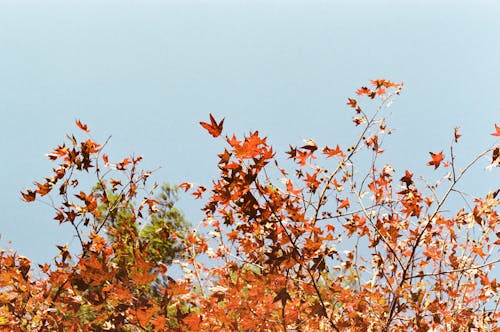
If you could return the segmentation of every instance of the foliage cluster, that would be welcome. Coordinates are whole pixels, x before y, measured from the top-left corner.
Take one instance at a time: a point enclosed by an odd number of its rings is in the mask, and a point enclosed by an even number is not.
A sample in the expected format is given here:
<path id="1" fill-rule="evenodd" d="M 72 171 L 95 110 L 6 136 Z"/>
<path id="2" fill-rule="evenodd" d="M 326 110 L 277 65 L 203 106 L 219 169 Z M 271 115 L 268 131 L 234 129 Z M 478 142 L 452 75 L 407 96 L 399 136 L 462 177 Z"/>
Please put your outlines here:
<path id="1" fill-rule="evenodd" d="M 222 136 L 223 122 L 210 115 L 210 122 L 200 124 L 215 138 L 224 140 L 226 147 L 218 156 L 220 173 L 209 192 L 205 186 L 184 182 L 179 187 L 204 201 L 205 218 L 196 230 L 189 229 L 182 215 L 174 206 L 176 189 L 167 185 L 157 197 L 146 182 L 151 173 L 139 169 L 140 157 L 129 157 L 117 162 L 110 162 L 101 145 L 90 138 L 80 141 L 69 135 L 69 144 L 57 146 L 47 157 L 59 163 L 52 176 L 21 195 L 30 203 L 51 193 L 59 198 L 52 201 L 57 222 L 71 224 L 80 242 L 81 252 L 72 256 L 67 246 L 58 246 L 60 252 L 52 264 L 39 266 L 44 276 L 37 277 L 29 259 L 4 250 L 0 254 L 0 330 L 11 331 L 293 331 L 445 331 L 498 330 L 499 285 L 490 272 L 499 259 L 495 257 L 499 240 L 498 190 L 470 200 L 459 187 L 461 180 L 480 159 L 493 156 L 489 169 L 496 168 L 500 162 L 498 141 L 464 166 L 457 165 L 454 149 L 462 135 L 455 129 L 449 153 L 431 151 L 429 164 L 436 172 L 443 172 L 434 184 L 417 179 L 410 169 L 398 173 L 390 164 L 380 165 L 384 137 L 391 133 L 386 120 L 386 111 L 403 85 L 385 80 L 373 80 L 370 87 L 363 87 L 347 103 L 354 113 L 353 122 L 359 133 L 350 147 L 320 146 L 314 140 L 306 140 L 303 146 L 291 146 L 287 152 L 291 165 L 284 168 L 265 138 L 256 131 L 238 139 L 235 135 Z M 98 185 L 86 192 L 81 190 L 78 178 L 87 173 L 94 174 Z M 453 196 L 464 200 L 464 208 L 457 208 L 450 201 Z M 78 128 L 88 133 L 87 125 L 77 121 Z M 182 269 L 182 274 L 169 272 L 177 265 Z M 368 112 L 373 101 L 379 101 L 379 106 Z M 494 136 L 500 136 L 500 128 L 495 124 Z"/>

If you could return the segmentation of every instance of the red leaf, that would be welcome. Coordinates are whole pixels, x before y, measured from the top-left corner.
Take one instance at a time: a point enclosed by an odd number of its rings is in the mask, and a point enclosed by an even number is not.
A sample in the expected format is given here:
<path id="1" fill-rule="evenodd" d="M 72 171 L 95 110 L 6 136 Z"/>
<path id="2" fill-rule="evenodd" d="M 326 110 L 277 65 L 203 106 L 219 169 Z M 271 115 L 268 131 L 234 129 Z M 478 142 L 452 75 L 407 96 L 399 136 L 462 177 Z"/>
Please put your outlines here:
<path id="1" fill-rule="evenodd" d="M 499 126 L 496 124 L 494 124 L 496 132 L 491 134 L 493 136 L 500 136 L 500 126 Z"/>
<path id="2" fill-rule="evenodd" d="M 429 152 L 431 156 L 432 160 L 427 163 L 427 165 L 432 166 L 434 166 L 436 170 L 440 165 L 444 158 L 443 152 L 437 153 L 437 154 L 430 152 Z"/>
<path id="3" fill-rule="evenodd" d="M 80 120 L 76 120 L 76 125 L 82 130 L 88 133 L 90 132 L 90 131 L 87 126 L 87 125 L 82 123 Z"/>
<path id="4" fill-rule="evenodd" d="M 209 124 L 205 122 L 200 122 L 200 125 L 208 131 L 213 137 L 217 137 L 221 134 L 223 127 L 224 117 L 218 124 L 217 122 L 214 118 L 211 113 L 209 114 L 210 118 L 210 124 Z"/>

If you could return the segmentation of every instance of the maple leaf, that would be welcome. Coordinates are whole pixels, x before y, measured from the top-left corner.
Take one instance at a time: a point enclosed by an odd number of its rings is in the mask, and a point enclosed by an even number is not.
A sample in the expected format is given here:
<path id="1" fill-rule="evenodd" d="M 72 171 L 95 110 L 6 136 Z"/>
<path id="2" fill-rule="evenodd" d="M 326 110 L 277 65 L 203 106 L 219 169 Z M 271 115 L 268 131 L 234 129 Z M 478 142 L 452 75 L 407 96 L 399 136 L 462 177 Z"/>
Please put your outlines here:
<path id="1" fill-rule="evenodd" d="M 178 187 L 182 189 L 186 192 L 193 186 L 193 184 L 188 182 L 184 182 L 178 185 Z"/>
<path id="2" fill-rule="evenodd" d="M 217 122 L 211 113 L 209 114 L 210 118 L 210 124 L 205 122 L 200 122 L 200 125 L 208 131 L 210 135 L 211 135 L 215 138 L 219 136 L 220 136 L 221 133 L 223 128 L 224 117 L 218 124 Z"/>
<path id="3" fill-rule="evenodd" d="M 199 326 L 201 322 L 199 315 L 193 312 L 190 312 L 183 320 L 183 322 L 192 330 L 199 330 Z"/>
<path id="4" fill-rule="evenodd" d="M 490 134 L 493 136 L 495 136 L 500 137 L 500 126 L 499 126 L 496 124 L 494 124 L 495 128 L 495 133 Z"/>
<path id="5" fill-rule="evenodd" d="M 385 94 L 386 93 L 386 89 L 381 87 L 376 90 L 376 94 L 380 96 L 381 95 Z"/>
<path id="6" fill-rule="evenodd" d="M 367 95 L 370 99 L 374 99 L 376 95 L 376 92 L 364 86 L 357 90 L 357 95 Z"/>
<path id="7" fill-rule="evenodd" d="M 399 180 L 407 185 L 405 186 L 408 187 L 412 184 L 413 184 L 413 179 L 412 181 L 413 174 L 406 170 L 405 172 L 405 176 L 404 176 Z"/>
<path id="8" fill-rule="evenodd" d="M 455 143 L 457 143 L 459 138 L 462 136 L 462 135 L 458 133 L 459 127 L 455 127 L 454 130 L 454 139 Z"/>
<path id="9" fill-rule="evenodd" d="M 357 90 L 357 95 L 369 94 L 372 91 L 366 87 L 361 87 L 361 88 Z"/>
<path id="10" fill-rule="evenodd" d="M 320 183 L 317 179 L 318 172 L 315 173 L 311 175 L 310 174 L 306 172 L 306 177 L 305 181 L 307 184 L 307 186 L 312 190 L 310 191 L 314 193 L 318 187 L 319 187 Z"/>
<path id="11" fill-rule="evenodd" d="M 296 196 L 300 195 L 301 191 L 300 189 L 294 189 L 292 181 L 289 179 L 287 179 L 286 182 L 286 188 L 287 192 L 295 196 Z"/>
<path id="12" fill-rule="evenodd" d="M 443 152 L 437 153 L 429 152 L 431 156 L 432 160 L 427 163 L 427 165 L 432 166 L 434 166 L 436 170 L 440 165 L 444 158 Z"/>
<path id="13" fill-rule="evenodd" d="M 76 125 L 82 130 L 88 133 L 91 131 L 88 128 L 87 124 L 83 124 L 80 120 L 76 120 Z"/>
<path id="14" fill-rule="evenodd" d="M 287 301 L 290 300 L 291 300 L 291 298 L 289 294 L 286 289 L 287 288 L 283 288 L 278 291 L 276 296 L 274 297 L 273 302 L 277 302 L 277 301 L 281 300 L 283 308 L 285 306 Z"/>
<path id="15" fill-rule="evenodd" d="M 367 121 L 366 117 L 362 116 L 364 117 L 353 117 L 352 120 L 355 125 L 358 126 L 363 123 L 367 122 Z"/>
<path id="16" fill-rule="evenodd" d="M 304 151 L 297 151 L 297 155 L 295 158 L 295 159 L 300 166 L 305 166 L 307 162 L 307 158 L 311 157 L 311 159 L 315 159 L 314 155 L 310 152 Z"/>
<path id="17" fill-rule="evenodd" d="M 26 193 L 21 192 L 21 194 L 23 198 L 26 202 L 31 202 L 35 200 L 36 198 L 36 191 L 33 191 L 28 189 Z"/>
<path id="18" fill-rule="evenodd" d="M 353 108 L 356 108 L 357 106 L 357 100 L 352 98 L 348 98 L 348 100 L 347 105 Z"/>
<path id="19" fill-rule="evenodd" d="M 297 148 L 295 148 L 290 145 L 289 144 L 290 149 L 288 151 L 284 152 L 289 155 L 288 159 L 292 158 L 295 158 L 297 154 Z"/>
<path id="20" fill-rule="evenodd" d="M 343 208 L 348 208 L 350 207 L 350 203 L 348 198 L 344 198 L 346 199 L 340 200 L 340 205 L 338 206 L 338 210 L 342 209 Z"/>
<path id="21" fill-rule="evenodd" d="M 377 80 L 372 80 L 369 82 L 377 88 L 383 87 L 385 86 L 387 87 L 391 85 L 386 85 L 386 81 L 383 79 L 375 79 Z"/>
<path id="22" fill-rule="evenodd" d="M 50 192 L 51 191 L 51 187 L 50 183 L 47 182 L 43 184 L 36 182 L 35 181 L 35 185 L 39 188 L 35 191 L 42 196 L 44 196 Z"/>
<path id="23" fill-rule="evenodd" d="M 314 140 L 310 139 L 304 139 L 305 145 L 300 148 L 305 149 L 306 149 L 312 152 L 316 151 L 318 149 L 318 145 L 317 144 Z"/>
<path id="24" fill-rule="evenodd" d="M 224 149 L 224 152 L 222 154 L 218 154 L 218 156 L 220 159 L 219 164 L 227 164 L 229 161 L 232 155 L 233 154 L 226 150 L 228 149 Z"/>
<path id="25" fill-rule="evenodd" d="M 206 187 L 201 185 L 200 185 L 195 192 L 192 193 L 193 196 L 199 199 L 203 198 L 202 197 L 203 192 L 207 191 L 206 190 Z"/>
<path id="26" fill-rule="evenodd" d="M 487 170 L 491 170 L 496 167 L 500 166 L 500 147 L 498 147 L 494 149 L 492 153 L 492 160 L 490 165 L 486 167 Z"/>
<path id="27" fill-rule="evenodd" d="M 116 169 L 119 170 L 125 170 L 127 165 L 129 165 L 131 162 L 129 158 L 124 158 L 122 161 L 116 164 Z"/>
<path id="28" fill-rule="evenodd" d="M 103 153 L 102 158 L 104 162 L 106 167 L 110 164 L 109 163 L 108 157 L 105 153 L 104 155 Z"/>
<path id="29" fill-rule="evenodd" d="M 378 79 L 376 80 L 372 80 L 370 81 L 372 85 L 373 85 L 377 88 L 384 87 L 389 88 L 393 87 L 396 88 L 400 88 L 402 85 L 402 83 L 396 83 L 386 80 L 382 79 Z"/>
<path id="30" fill-rule="evenodd" d="M 343 158 L 346 156 L 344 152 L 340 149 L 338 143 L 335 149 L 330 148 L 327 146 L 322 150 L 323 154 L 324 154 L 329 158 L 337 155 Z"/>

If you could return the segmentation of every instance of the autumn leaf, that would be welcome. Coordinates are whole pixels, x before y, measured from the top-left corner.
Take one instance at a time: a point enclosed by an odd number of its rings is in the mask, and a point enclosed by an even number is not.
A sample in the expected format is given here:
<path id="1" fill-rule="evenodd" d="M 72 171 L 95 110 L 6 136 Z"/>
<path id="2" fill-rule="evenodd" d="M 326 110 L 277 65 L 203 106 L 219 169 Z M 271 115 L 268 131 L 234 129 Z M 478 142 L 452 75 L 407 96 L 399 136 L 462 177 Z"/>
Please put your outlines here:
<path id="1" fill-rule="evenodd" d="M 451 331 L 465 329 L 496 330 L 499 317 L 483 315 L 493 301 L 497 301 L 499 285 L 486 267 L 496 261 L 490 254 L 500 242 L 498 227 L 498 188 L 483 199 L 462 195 L 466 205 L 459 210 L 424 180 L 413 181 L 414 174 L 406 169 L 398 181 L 393 166 L 374 160 L 346 157 L 339 146 L 321 148 L 326 157 L 340 156 L 348 159 L 333 165 L 333 169 L 311 162 L 318 147 L 312 139 L 299 148 L 291 146 L 287 153 L 294 161 L 291 169 L 282 168 L 271 146 L 256 132 L 239 140 L 235 135 L 224 137 L 226 146 L 215 160 L 218 172 L 211 188 L 184 182 L 175 187 L 207 199 L 201 224 L 183 231 L 173 229 L 168 218 L 177 211 L 147 190 L 144 170 L 135 167 L 140 158 L 126 158 L 103 173 L 95 162 L 101 158 L 99 144 L 89 140 L 79 143 L 74 136 L 68 136 L 73 145 L 55 148 L 48 158 L 61 162 L 52 175 L 21 194 L 24 201 L 32 201 L 45 194 L 58 183 L 60 197 L 50 197 L 58 223 L 71 223 L 75 230 L 73 242 L 81 242 L 81 250 L 58 245 L 59 253 L 54 264 L 39 265 L 42 278 L 30 272 L 31 262 L 11 251 L 0 249 L 0 332 L 40 327 L 48 331 L 126 330 L 185 331 L 258 331 L 299 330 L 303 331 L 386 330 L 402 331 L 435 330 L 445 326 Z M 348 105 L 363 115 L 355 124 L 366 124 L 366 134 L 353 138 L 380 153 L 377 131 L 385 131 L 385 124 L 361 110 L 353 98 Z M 383 80 L 372 80 L 370 88 L 360 88 L 360 93 L 372 99 L 402 85 Z M 169 261 L 158 256 L 159 244 L 180 246 L 180 255 Z M 210 113 L 210 121 L 203 126 L 214 137 L 221 135 L 223 121 L 217 122 Z M 149 238 L 147 219 L 139 213 L 149 208 L 154 213 L 154 237 Z M 430 166 L 443 167 L 450 163 L 441 152 L 431 154 Z M 484 152 L 496 167 L 500 162 L 500 148 L 496 145 Z M 179 270 L 177 281 L 167 274 L 171 266 Z M 90 182 L 79 177 L 93 172 L 97 180 Z M 97 182 L 87 194 L 80 186 Z M 284 177 L 277 184 L 274 165 Z M 453 140 L 457 142 L 461 135 L 455 127 Z M 495 123 L 495 136 L 500 136 L 500 130 Z M 107 155 L 101 155 L 104 163 L 109 163 Z M 463 270 L 462 257 L 468 257 Z"/>
<path id="2" fill-rule="evenodd" d="M 499 126 L 496 124 L 494 124 L 495 128 L 495 133 L 490 134 L 493 136 L 495 136 L 500 137 L 500 126 Z"/>
<path id="3" fill-rule="evenodd" d="M 221 133 L 223 128 L 224 118 L 218 123 L 212 115 L 211 113 L 209 114 L 210 118 L 210 124 L 205 122 L 200 122 L 200 125 L 208 131 L 210 135 L 211 135 L 215 138 L 219 136 L 220 136 Z"/>
<path id="4" fill-rule="evenodd" d="M 330 148 L 327 146 L 324 147 L 326 148 L 323 148 L 322 152 L 329 158 L 337 155 L 343 158 L 346 156 L 344 152 L 340 149 L 338 143 L 335 149 Z"/>
<path id="5" fill-rule="evenodd" d="M 432 160 L 427 163 L 427 165 L 432 166 L 436 169 L 439 167 L 444 158 L 443 152 L 437 153 L 429 152 L 429 153 L 431 156 Z"/>
<path id="6" fill-rule="evenodd" d="M 356 108 L 357 106 L 357 100 L 352 98 L 348 98 L 348 100 L 347 105 L 353 108 Z"/>
<path id="7" fill-rule="evenodd" d="M 317 150 L 318 149 L 318 145 L 317 144 L 314 140 L 310 139 L 304 139 L 304 141 L 305 145 L 300 148 L 308 150 L 312 152 L 313 152 Z"/>
<path id="8" fill-rule="evenodd" d="M 412 181 L 413 174 L 406 170 L 405 172 L 405 176 L 404 176 L 399 180 L 407 185 L 405 186 L 408 187 L 412 184 L 413 184 L 413 179 Z"/>
<path id="9" fill-rule="evenodd" d="M 154 307 L 152 308 L 140 308 L 140 309 L 136 311 L 136 316 L 138 321 L 141 326 L 147 326 L 147 325 L 154 314 L 155 314 Z"/>
<path id="10" fill-rule="evenodd" d="M 23 198 L 26 202 L 31 202 L 35 200 L 36 198 L 36 191 L 33 191 L 28 189 L 26 193 L 21 192 L 21 194 Z"/>
<path id="11" fill-rule="evenodd" d="M 462 135 L 458 133 L 459 127 L 455 127 L 454 130 L 454 139 L 455 143 L 457 143 L 459 138 L 462 136 Z"/>
<path id="12" fill-rule="evenodd" d="M 290 300 L 291 300 L 291 298 L 286 288 L 283 288 L 278 291 L 276 296 L 274 297 L 273 302 L 277 302 L 277 301 L 281 300 L 282 306 L 285 306 L 287 301 Z"/>
<path id="13" fill-rule="evenodd" d="M 361 87 L 361 88 L 357 90 L 357 95 L 370 94 L 372 91 L 366 87 Z"/>
<path id="14" fill-rule="evenodd" d="M 485 168 L 488 170 L 491 170 L 496 167 L 500 166 L 500 147 L 496 147 L 498 148 L 493 149 L 492 153 L 492 157 L 491 164 Z"/>
<path id="15" fill-rule="evenodd" d="M 127 165 L 129 165 L 131 162 L 129 158 L 124 158 L 123 160 L 116 164 L 116 169 L 119 170 L 125 170 Z"/>
<path id="16" fill-rule="evenodd" d="M 348 198 L 344 198 L 346 199 L 340 200 L 340 205 L 339 203 L 338 210 L 339 210 L 343 208 L 348 208 L 350 207 L 350 203 Z"/>
<path id="17" fill-rule="evenodd" d="M 88 133 L 91 131 L 88 128 L 87 124 L 83 124 L 80 120 L 76 120 L 76 125 L 82 130 Z"/>
<path id="18" fill-rule="evenodd" d="M 188 182 L 184 182 L 178 185 L 178 187 L 182 189 L 186 192 L 193 186 L 193 184 Z"/>
<path id="19" fill-rule="evenodd" d="M 193 196 L 199 199 L 201 199 L 203 194 L 203 192 L 207 191 L 206 190 L 206 187 L 202 185 L 201 185 L 199 186 L 198 186 L 197 190 L 192 193 Z"/>
<path id="20" fill-rule="evenodd" d="M 35 185 L 39 188 L 35 191 L 42 196 L 44 196 L 50 192 L 51 191 L 51 187 L 50 183 L 47 182 L 43 184 L 36 182 L 35 181 Z"/>
<path id="21" fill-rule="evenodd" d="M 288 159 L 292 158 L 295 158 L 297 154 L 297 148 L 293 147 L 290 144 L 289 146 L 289 150 L 285 152 L 285 153 L 289 155 Z"/>
<path id="22" fill-rule="evenodd" d="M 197 330 L 198 329 L 201 322 L 201 320 L 198 314 L 192 312 L 188 314 L 188 316 L 183 319 L 183 321 L 189 328 L 193 330 Z"/>

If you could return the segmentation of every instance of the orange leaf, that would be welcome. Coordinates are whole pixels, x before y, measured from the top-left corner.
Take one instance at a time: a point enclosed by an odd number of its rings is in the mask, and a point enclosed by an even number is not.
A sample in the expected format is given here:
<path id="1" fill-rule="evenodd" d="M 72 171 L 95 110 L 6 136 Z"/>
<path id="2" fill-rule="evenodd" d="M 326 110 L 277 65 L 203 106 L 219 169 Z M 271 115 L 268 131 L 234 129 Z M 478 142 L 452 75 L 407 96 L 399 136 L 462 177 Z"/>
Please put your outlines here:
<path id="1" fill-rule="evenodd" d="M 361 88 L 357 90 L 357 95 L 360 95 L 367 94 L 367 95 L 371 93 L 371 90 L 366 87 L 361 87 Z"/>
<path id="2" fill-rule="evenodd" d="M 443 152 L 437 153 L 437 154 L 430 152 L 429 152 L 431 156 L 432 160 L 427 163 L 427 165 L 432 166 L 434 166 L 436 170 L 440 165 L 444 158 Z"/>
<path id="3" fill-rule="evenodd" d="M 338 144 L 337 145 L 335 149 L 329 148 L 327 145 L 322 151 L 328 158 L 331 157 L 338 155 L 343 158 L 345 155 L 344 153 L 340 148 Z"/>
<path id="4" fill-rule="evenodd" d="M 193 330 L 197 330 L 198 329 L 201 322 L 199 315 L 193 312 L 191 312 L 188 316 L 183 319 L 183 321 L 189 328 Z"/>
<path id="5" fill-rule="evenodd" d="M 462 135 L 458 133 L 459 127 L 455 127 L 454 130 L 454 139 L 455 143 L 459 141 L 458 140 Z"/>
<path id="6" fill-rule="evenodd" d="M 343 208 L 348 208 L 350 207 L 350 203 L 348 198 L 347 198 L 345 199 L 344 199 L 340 201 L 340 205 L 338 207 L 339 210 Z"/>
<path id="7" fill-rule="evenodd" d="M 494 124 L 496 132 L 495 130 L 495 133 L 490 134 L 493 136 L 500 136 L 500 126 L 499 126 L 496 124 Z"/>
<path id="8" fill-rule="evenodd" d="M 116 164 L 116 169 L 119 170 L 125 170 L 126 166 L 130 164 L 131 162 L 129 158 L 124 158 L 122 161 Z"/>
<path id="9" fill-rule="evenodd" d="M 203 198 L 202 197 L 203 192 L 207 191 L 206 190 L 206 187 L 201 185 L 200 185 L 195 192 L 192 193 L 193 196 L 199 199 Z"/>
<path id="10" fill-rule="evenodd" d="M 153 307 L 149 308 L 140 308 L 140 309 L 136 311 L 136 316 L 138 321 L 141 326 L 146 327 L 149 322 L 151 318 L 155 313 L 155 308 Z"/>
<path id="11" fill-rule="evenodd" d="M 193 184 L 188 182 L 184 182 L 178 185 L 178 187 L 182 189 L 186 192 L 193 186 Z"/>
<path id="12" fill-rule="evenodd" d="M 356 108 L 357 106 L 357 100 L 352 98 L 348 98 L 348 100 L 347 105 L 353 108 Z"/>
<path id="13" fill-rule="evenodd" d="M 82 130 L 88 133 L 90 132 L 90 131 L 87 126 L 87 125 L 82 123 L 80 120 L 76 120 L 76 125 Z"/>
<path id="14" fill-rule="evenodd" d="M 200 125 L 208 131 L 213 137 L 217 137 L 221 134 L 223 127 L 224 117 L 218 124 L 217 122 L 214 118 L 211 113 L 209 114 L 210 118 L 210 124 L 209 124 L 205 122 L 200 122 Z"/>
<path id="15" fill-rule="evenodd" d="M 21 192 L 23 199 L 27 202 L 31 202 L 35 200 L 36 198 L 36 192 L 28 189 L 26 193 Z"/>

